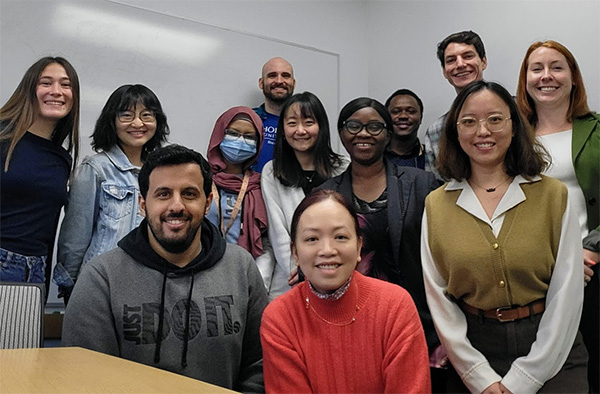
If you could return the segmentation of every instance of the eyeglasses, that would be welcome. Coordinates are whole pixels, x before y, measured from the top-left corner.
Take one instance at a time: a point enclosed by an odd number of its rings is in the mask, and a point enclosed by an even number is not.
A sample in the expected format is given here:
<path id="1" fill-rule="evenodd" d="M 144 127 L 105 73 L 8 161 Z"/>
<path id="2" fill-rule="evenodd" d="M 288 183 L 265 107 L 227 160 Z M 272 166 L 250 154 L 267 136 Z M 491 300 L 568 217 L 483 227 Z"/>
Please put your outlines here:
<path id="1" fill-rule="evenodd" d="M 348 132 L 353 135 L 357 134 L 364 129 L 370 134 L 374 136 L 378 135 L 385 129 L 386 125 L 383 123 L 375 121 L 364 124 L 360 123 L 362 122 L 351 120 L 343 121 L 343 125 Z"/>
<path id="2" fill-rule="evenodd" d="M 117 116 L 118 120 L 122 123 L 131 123 L 138 117 L 135 112 L 129 111 L 120 112 Z M 156 119 L 155 115 L 149 111 L 144 111 L 139 114 L 139 119 L 144 123 L 153 123 Z"/>
<path id="3" fill-rule="evenodd" d="M 231 129 L 226 129 L 225 131 L 225 135 L 228 136 L 232 137 L 236 139 L 240 138 L 244 139 L 247 143 L 255 143 L 257 142 L 257 138 L 256 134 L 251 135 L 249 134 L 243 134 L 235 130 Z"/>
<path id="4" fill-rule="evenodd" d="M 486 128 L 489 132 L 496 133 L 503 131 L 506 125 L 507 121 L 511 119 L 510 117 L 506 117 L 506 118 L 501 115 L 494 114 L 489 116 L 485 119 L 479 120 L 474 117 L 464 117 L 460 119 L 457 123 L 458 128 L 460 132 L 467 134 L 474 134 L 480 130 L 481 124 L 483 122 L 485 122 Z"/>

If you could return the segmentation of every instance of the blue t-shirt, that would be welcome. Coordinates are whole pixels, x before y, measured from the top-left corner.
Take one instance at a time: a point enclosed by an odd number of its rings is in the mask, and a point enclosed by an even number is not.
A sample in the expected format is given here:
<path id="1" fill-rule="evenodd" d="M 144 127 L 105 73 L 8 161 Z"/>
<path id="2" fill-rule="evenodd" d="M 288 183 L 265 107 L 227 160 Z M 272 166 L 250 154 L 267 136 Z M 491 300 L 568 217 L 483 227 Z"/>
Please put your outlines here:
<path id="1" fill-rule="evenodd" d="M 274 148 L 279 118 L 279 116 L 268 113 L 264 108 L 264 104 L 259 107 L 253 109 L 262 120 L 263 124 L 264 137 L 261 150 L 256 163 L 251 167 L 257 172 L 261 172 L 265 164 L 273 159 Z"/>
<path id="2" fill-rule="evenodd" d="M 218 228 L 221 229 L 221 218 L 222 218 L 224 230 L 229 224 L 231 217 L 238 195 L 237 193 L 231 193 L 222 189 L 219 189 L 219 203 L 221 212 L 218 212 L 216 201 L 214 198 L 213 200 L 206 218 Z M 240 209 L 231 227 L 225 237 L 225 240 L 229 243 L 237 244 L 240 235 L 241 225 L 242 210 Z"/>
<path id="3" fill-rule="evenodd" d="M 4 173 L 4 165 L 10 141 L 4 141 L 0 147 L 0 247 L 13 252 L 29 256 L 46 256 L 54 239 L 57 221 L 60 211 L 67 200 L 67 182 L 69 178 L 72 159 L 66 150 L 51 141 L 27 132 L 14 148 L 8 171 Z"/>

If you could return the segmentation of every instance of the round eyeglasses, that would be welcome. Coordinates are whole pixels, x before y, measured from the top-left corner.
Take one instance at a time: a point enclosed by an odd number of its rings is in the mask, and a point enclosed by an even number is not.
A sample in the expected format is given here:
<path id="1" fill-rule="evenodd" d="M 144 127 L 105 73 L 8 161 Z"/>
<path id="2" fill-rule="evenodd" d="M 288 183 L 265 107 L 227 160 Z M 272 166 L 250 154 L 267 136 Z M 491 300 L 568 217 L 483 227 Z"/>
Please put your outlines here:
<path id="1" fill-rule="evenodd" d="M 358 121 L 352 120 L 343 121 L 343 125 L 347 131 L 351 134 L 355 135 L 359 133 L 364 129 L 370 134 L 374 136 L 379 135 L 386 127 L 385 123 L 375 121 L 364 124 Z"/>
<path id="2" fill-rule="evenodd" d="M 248 143 L 253 144 L 251 143 L 256 143 L 258 138 L 257 137 L 256 133 L 254 134 L 243 134 L 235 130 L 231 129 L 226 129 L 225 131 L 225 135 L 236 139 L 241 138 L 247 142 Z"/>
<path id="3" fill-rule="evenodd" d="M 474 134 L 478 132 L 481 127 L 481 123 L 485 123 L 486 129 L 493 133 L 497 133 L 502 131 L 505 129 L 507 122 L 512 118 L 508 117 L 504 117 L 498 114 L 493 114 L 484 119 L 480 120 L 474 117 L 463 117 L 457 122 L 458 130 L 465 134 Z"/>
<path id="4" fill-rule="evenodd" d="M 135 112 L 129 111 L 120 112 L 117 116 L 118 120 L 122 123 L 132 123 L 137 117 L 144 123 L 153 123 L 156 119 L 155 115 L 149 111 L 140 112 L 139 117 Z"/>

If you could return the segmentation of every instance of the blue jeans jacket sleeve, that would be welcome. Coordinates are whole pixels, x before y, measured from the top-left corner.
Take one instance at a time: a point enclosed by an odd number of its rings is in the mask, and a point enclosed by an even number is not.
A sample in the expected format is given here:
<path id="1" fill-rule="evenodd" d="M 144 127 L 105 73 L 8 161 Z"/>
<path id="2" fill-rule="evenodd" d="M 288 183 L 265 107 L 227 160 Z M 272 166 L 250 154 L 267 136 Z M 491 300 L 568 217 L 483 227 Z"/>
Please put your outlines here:
<path id="1" fill-rule="evenodd" d="M 84 162 L 78 167 L 70 186 L 69 199 L 65 209 L 65 216 L 61 226 L 58 244 L 57 264 L 62 264 L 72 279 L 76 280 L 83 262 L 84 256 L 91 242 L 99 208 L 100 179 L 92 166 Z"/>

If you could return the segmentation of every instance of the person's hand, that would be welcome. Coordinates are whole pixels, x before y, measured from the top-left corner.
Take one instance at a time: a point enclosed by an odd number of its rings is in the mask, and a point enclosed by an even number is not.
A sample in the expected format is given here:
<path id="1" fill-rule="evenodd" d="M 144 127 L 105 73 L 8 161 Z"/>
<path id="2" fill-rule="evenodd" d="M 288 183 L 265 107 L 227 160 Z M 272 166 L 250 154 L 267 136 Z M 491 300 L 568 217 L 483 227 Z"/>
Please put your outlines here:
<path id="1" fill-rule="evenodd" d="M 298 269 L 296 266 L 291 272 L 289 277 L 288 278 L 288 284 L 291 288 L 292 287 L 299 283 L 299 280 Z"/>
<path id="2" fill-rule="evenodd" d="M 483 390 L 482 394 L 502 394 L 503 392 L 501 388 L 502 387 L 503 387 L 500 382 L 496 382 L 494 383 L 493 383 L 484 390 Z"/>
<path id="3" fill-rule="evenodd" d="M 598 263 L 600 259 L 600 252 L 594 252 L 590 250 L 583 248 L 584 262 L 584 282 L 586 287 L 588 282 L 590 282 L 592 277 L 594 273 L 591 267 Z"/>
<path id="4" fill-rule="evenodd" d="M 500 382 L 500 387 L 503 394 L 512 394 L 512 392 L 508 389 L 501 383 Z"/>

